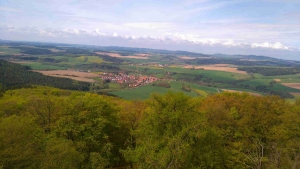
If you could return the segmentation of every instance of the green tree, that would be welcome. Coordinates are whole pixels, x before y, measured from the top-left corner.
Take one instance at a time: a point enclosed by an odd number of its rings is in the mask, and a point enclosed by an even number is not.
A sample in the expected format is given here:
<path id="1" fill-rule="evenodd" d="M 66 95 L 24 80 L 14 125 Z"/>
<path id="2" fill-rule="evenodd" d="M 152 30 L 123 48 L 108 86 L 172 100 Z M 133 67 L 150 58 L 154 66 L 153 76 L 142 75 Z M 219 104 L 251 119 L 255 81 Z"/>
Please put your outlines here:
<path id="1" fill-rule="evenodd" d="M 112 157 L 111 150 L 113 146 L 111 138 L 115 131 L 118 126 L 118 121 L 117 110 L 113 107 L 116 107 L 103 97 L 95 94 L 86 94 L 83 96 L 72 96 L 67 100 L 68 104 L 64 108 L 61 115 L 54 128 L 55 133 L 57 138 L 65 139 L 73 142 L 77 151 L 84 155 L 84 159 L 82 165 L 101 165 L 97 167 L 103 168 L 108 165 Z"/>
<path id="2" fill-rule="evenodd" d="M 71 169 L 76 168 L 80 168 L 80 164 L 82 163 L 84 158 L 82 154 L 76 150 L 75 144 L 73 144 L 71 140 L 61 139 L 53 137 L 49 137 L 47 140 L 46 145 L 44 157 L 41 164 L 40 168 L 45 169 L 52 168 Z"/>
<path id="3" fill-rule="evenodd" d="M 209 137 L 216 138 L 214 134 L 212 134 L 205 124 L 205 119 L 202 114 L 198 111 L 198 100 L 186 96 L 182 93 L 170 93 L 170 92 L 165 95 L 154 94 L 148 102 L 148 106 L 138 127 L 135 132 L 136 140 L 136 148 L 131 147 L 124 151 L 125 156 L 129 160 L 134 161 L 139 168 L 194 168 L 198 167 L 215 168 L 219 168 L 223 160 L 218 151 L 207 155 L 208 148 L 196 149 L 195 151 L 195 147 L 201 147 L 202 144 L 207 143 L 211 146 L 214 142 L 214 141 L 210 143 L 206 141 L 212 141 Z"/>
<path id="4" fill-rule="evenodd" d="M 3 118 L 0 119 L 0 168 L 39 168 L 40 164 L 42 160 L 43 150 L 42 141 L 43 143 L 43 131 L 34 123 L 34 119 L 30 118 L 13 115 L 12 116 Z"/>

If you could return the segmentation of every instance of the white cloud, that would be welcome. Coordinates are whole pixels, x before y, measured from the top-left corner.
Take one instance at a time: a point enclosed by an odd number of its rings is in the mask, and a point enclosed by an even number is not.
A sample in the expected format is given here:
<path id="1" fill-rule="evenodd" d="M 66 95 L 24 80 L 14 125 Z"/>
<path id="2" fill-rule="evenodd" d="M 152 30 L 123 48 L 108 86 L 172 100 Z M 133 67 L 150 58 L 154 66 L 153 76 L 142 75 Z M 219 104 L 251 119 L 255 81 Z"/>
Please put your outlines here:
<path id="1" fill-rule="evenodd" d="M 99 30 L 101 29 L 97 28 L 97 30 L 96 28 L 94 32 L 98 35 L 103 36 L 104 36 L 107 34 Z"/>
<path id="2" fill-rule="evenodd" d="M 194 34 L 190 34 L 174 33 L 175 34 L 171 33 L 167 33 L 167 35 L 166 36 L 171 39 L 177 41 L 186 41 L 197 44 L 203 44 L 212 45 L 220 43 L 220 40 L 219 39 L 211 38 L 202 38 L 199 36 Z"/>
<path id="3" fill-rule="evenodd" d="M 199 45 L 209 47 L 218 47 L 222 46 L 228 48 L 253 49 L 258 48 L 262 48 L 276 50 L 287 50 L 291 51 L 293 50 L 297 51 L 299 49 L 285 45 L 281 42 L 273 42 L 271 41 L 262 43 L 258 43 L 254 41 L 250 43 L 246 41 L 233 39 L 211 38 L 207 35 L 194 33 L 183 33 L 179 32 L 173 33 L 172 32 L 162 33 L 162 32 L 152 35 L 146 32 L 145 34 L 138 33 L 126 32 L 118 32 L 105 30 L 103 31 L 98 28 L 93 30 L 89 29 L 76 29 L 72 28 L 58 29 L 48 29 L 26 28 L 17 28 L 9 26 L 2 26 L 0 31 L 4 31 L 14 33 L 14 32 L 27 34 L 36 35 L 47 37 L 54 37 L 59 38 L 59 37 L 71 39 L 76 36 L 84 37 L 86 38 L 93 37 L 101 39 L 105 37 L 108 38 L 118 38 L 124 40 L 128 40 L 136 42 L 140 41 L 159 44 L 160 43 L 179 44 L 194 45 L 192 46 Z"/>
<path id="4" fill-rule="evenodd" d="M 243 47 L 247 45 L 247 44 L 239 42 L 234 42 L 233 40 L 229 40 L 221 44 L 224 46 L 231 47 Z"/>
<path id="5" fill-rule="evenodd" d="M 279 42 L 277 42 L 273 44 L 268 42 L 263 42 L 265 43 L 252 43 L 251 46 L 253 48 L 260 48 L 258 47 L 263 48 L 267 48 L 276 49 L 289 50 L 289 47 L 288 47 L 284 45 Z"/>
<path id="6" fill-rule="evenodd" d="M 40 30 L 42 31 L 39 31 L 40 35 L 50 37 L 56 37 L 56 34 L 52 33 L 53 32 L 48 32 L 44 30 Z"/>
<path id="7" fill-rule="evenodd" d="M 63 32 L 67 32 L 66 33 L 78 35 L 79 34 L 79 30 L 75 29 L 63 29 Z"/>

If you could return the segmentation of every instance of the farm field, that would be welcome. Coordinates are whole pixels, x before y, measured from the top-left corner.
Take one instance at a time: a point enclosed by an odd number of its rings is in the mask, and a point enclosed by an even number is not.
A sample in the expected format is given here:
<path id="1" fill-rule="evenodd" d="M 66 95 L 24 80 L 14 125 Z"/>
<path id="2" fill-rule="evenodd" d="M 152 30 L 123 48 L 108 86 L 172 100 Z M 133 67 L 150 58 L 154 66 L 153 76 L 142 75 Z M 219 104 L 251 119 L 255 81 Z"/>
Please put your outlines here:
<path id="1" fill-rule="evenodd" d="M 20 50 L 19 49 L 11 48 L 7 47 L 9 46 L 0 46 L 0 55 L 9 54 L 20 54 Z"/>
<path id="2" fill-rule="evenodd" d="M 61 77 L 68 78 L 75 80 L 87 82 L 94 82 L 96 81 L 90 78 L 94 78 L 99 76 L 98 75 L 93 73 L 82 72 L 67 70 L 55 70 L 51 71 L 35 71 L 41 73 L 45 75 L 57 77 Z"/>
<path id="3" fill-rule="evenodd" d="M 249 92 L 237 90 L 223 89 L 222 90 L 222 91 L 227 92 L 231 92 L 244 93 L 245 92 L 255 96 L 261 96 L 261 94 L 252 92 Z"/>
<path id="4" fill-rule="evenodd" d="M 166 88 L 157 86 L 153 86 L 150 84 L 140 87 L 132 89 L 115 91 L 110 93 L 118 96 L 125 99 L 132 100 L 143 100 L 149 98 L 152 93 L 159 93 L 163 94 L 169 91 L 178 92 L 182 92 L 189 96 L 195 97 L 199 95 L 197 93 L 194 89 L 199 90 L 207 94 L 217 93 L 217 89 L 209 87 L 203 86 L 198 85 L 190 83 L 185 83 L 185 85 L 189 85 L 192 89 L 192 91 L 190 92 L 183 91 L 181 88 L 182 86 L 182 82 L 175 81 L 171 81 L 170 84 L 171 87 L 170 88 Z"/>
<path id="5" fill-rule="evenodd" d="M 58 64 L 63 65 L 74 65 L 72 66 L 77 65 L 87 64 L 96 63 L 102 63 L 104 62 L 103 59 L 97 56 L 80 56 L 78 57 L 65 57 L 66 61 L 63 61 Z M 60 58 L 60 56 L 57 56 L 57 58 Z"/>
<path id="6" fill-rule="evenodd" d="M 20 61 L 22 62 L 13 62 L 16 63 L 26 66 L 30 66 L 33 70 L 63 70 L 67 69 L 67 68 L 63 66 L 50 64 L 35 62 L 29 61 L 31 62 Z"/>
<path id="7" fill-rule="evenodd" d="M 123 56 L 117 53 L 100 52 L 99 52 L 95 52 L 96 54 L 105 55 L 112 56 L 110 57 L 125 58 L 140 59 L 148 59 L 149 55 L 150 54 L 142 54 L 130 55 L 126 56 L 126 55 Z"/>
<path id="8" fill-rule="evenodd" d="M 237 69 L 239 68 L 233 67 L 231 66 L 233 65 L 223 64 L 213 64 L 215 65 L 210 65 L 194 66 L 190 65 L 186 66 L 184 66 L 184 68 L 189 69 L 197 69 L 212 70 L 221 71 L 235 73 L 243 74 L 247 74 L 247 72 L 239 70 Z"/>
<path id="9" fill-rule="evenodd" d="M 262 61 L 256 62 L 254 58 L 245 65 L 246 60 L 242 60 L 242 63 L 239 59 L 230 57 L 223 59 L 212 56 L 205 56 L 205 60 L 202 55 L 181 51 L 174 51 L 138 49 L 127 49 L 115 47 L 103 48 L 92 47 L 64 46 L 57 47 L 52 45 L 43 47 L 32 45 L 12 46 L 0 46 L 0 58 L 26 66 L 30 66 L 32 70 L 39 71 L 46 75 L 67 78 L 75 80 L 93 83 L 89 91 L 98 92 L 108 92 L 127 99 L 145 99 L 149 97 L 152 92 L 164 93 L 170 90 L 178 92 L 183 92 L 190 96 L 206 96 L 210 94 L 226 91 L 231 92 L 245 92 L 265 95 L 274 94 L 279 95 L 285 98 L 294 99 L 298 98 L 299 87 L 300 81 L 300 62 L 293 67 L 289 67 L 290 62 L 283 66 L 284 60 L 275 61 L 272 57 L 268 63 L 268 58 L 264 58 L 265 64 Z M 160 81 L 165 80 L 170 83 L 171 88 L 165 88 L 145 83 L 140 87 L 132 89 L 129 84 L 124 84 L 121 78 L 118 83 L 105 80 L 98 78 L 97 74 L 105 73 L 120 74 L 134 76 L 152 76 L 160 79 Z M 80 71 L 91 71 L 96 74 L 80 74 Z M 192 91 L 189 92 L 183 91 L 183 83 Z M 68 70 L 77 70 L 75 73 Z"/>
<path id="10" fill-rule="evenodd" d="M 300 90 L 300 83 L 282 83 L 282 85 L 286 86 L 291 88 L 298 89 Z"/>

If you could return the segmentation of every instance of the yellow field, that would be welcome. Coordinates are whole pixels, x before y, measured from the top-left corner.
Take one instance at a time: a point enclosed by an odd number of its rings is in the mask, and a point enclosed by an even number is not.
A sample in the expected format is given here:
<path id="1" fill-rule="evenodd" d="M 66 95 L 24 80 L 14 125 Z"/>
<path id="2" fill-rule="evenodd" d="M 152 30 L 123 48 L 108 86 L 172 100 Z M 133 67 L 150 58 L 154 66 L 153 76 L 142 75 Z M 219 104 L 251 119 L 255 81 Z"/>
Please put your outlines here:
<path id="1" fill-rule="evenodd" d="M 246 91 L 231 90 L 227 89 L 226 89 L 222 89 L 223 91 L 228 92 L 235 92 L 242 93 Z M 255 96 L 261 96 L 261 94 L 252 92 L 245 92 Z"/>
<path id="2" fill-rule="evenodd" d="M 82 61 L 86 60 L 85 59 L 86 57 L 88 62 L 97 63 L 102 63 L 103 61 L 103 59 L 98 57 L 99 56 L 81 56 L 77 58 L 80 59 Z"/>
<path id="3" fill-rule="evenodd" d="M 55 70 L 51 71 L 34 71 L 41 73 L 45 75 L 57 77 L 69 78 L 74 80 L 88 82 L 94 82 L 94 80 L 89 78 L 99 77 L 98 76 L 98 75 L 93 73 L 83 72 L 74 71 L 68 70 Z"/>

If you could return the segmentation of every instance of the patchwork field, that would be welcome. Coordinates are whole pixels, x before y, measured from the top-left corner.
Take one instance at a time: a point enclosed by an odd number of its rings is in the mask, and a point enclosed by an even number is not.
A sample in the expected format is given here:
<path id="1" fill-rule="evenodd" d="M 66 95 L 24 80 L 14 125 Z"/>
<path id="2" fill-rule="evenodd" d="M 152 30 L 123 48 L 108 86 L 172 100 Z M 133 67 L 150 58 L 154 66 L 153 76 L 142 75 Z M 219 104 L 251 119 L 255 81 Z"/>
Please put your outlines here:
<path id="1" fill-rule="evenodd" d="M 247 74 L 247 72 L 239 70 L 235 67 L 230 67 L 230 65 L 224 64 L 215 64 L 213 65 L 208 65 L 198 66 L 194 66 L 190 65 L 184 66 L 184 68 L 189 69 L 197 69 L 212 70 L 222 71 L 234 73 Z"/>
<path id="2" fill-rule="evenodd" d="M 125 99 L 132 100 L 143 100 L 149 98 L 152 93 L 161 93 L 161 94 L 165 93 L 169 91 L 177 92 L 181 92 L 185 93 L 185 94 L 193 97 L 200 96 L 207 96 L 209 92 L 210 93 L 218 93 L 217 89 L 213 88 L 214 87 L 201 86 L 196 84 L 190 83 L 184 83 L 189 86 L 190 86 L 192 90 L 191 92 L 187 92 L 182 90 L 182 82 L 176 81 L 173 81 L 169 82 L 171 87 L 170 88 L 166 88 L 157 86 L 152 86 L 151 84 L 144 86 L 132 89 L 115 91 L 110 93 Z"/>
<path id="3" fill-rule="evenodd" d="M 95 80 L 89 78 L 93 78 L 98 77 L 98 75 L 93 73 L 83 72 L 74 71 L 68 70 L 55 70 L 51 71 L 35 71 L 41 73 L 45 75 L 59 77 L 69 78 L 75 80 L 87 82 L 95 82 Z"/>
<path id="4" fill-rule="evenodd" d="M 147 59 L 149 58 L 149 54 L 140 54 L 125 56 L 123 56 L 117 53 L 100 52 L 99 52 L 95 52 L 96 54 L 107 55 L 113 57 L 122 58 L 126 58 L 141 59 Z"/>

